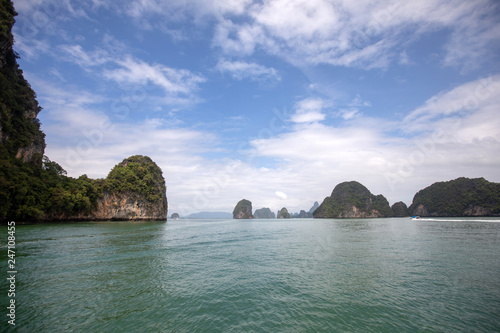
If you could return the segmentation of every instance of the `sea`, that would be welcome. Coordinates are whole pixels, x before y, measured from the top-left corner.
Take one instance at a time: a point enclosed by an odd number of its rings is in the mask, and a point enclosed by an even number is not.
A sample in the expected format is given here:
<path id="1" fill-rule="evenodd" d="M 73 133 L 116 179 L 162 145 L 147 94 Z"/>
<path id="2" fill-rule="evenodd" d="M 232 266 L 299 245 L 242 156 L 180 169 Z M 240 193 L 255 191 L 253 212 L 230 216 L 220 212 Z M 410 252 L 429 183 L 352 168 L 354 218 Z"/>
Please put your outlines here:
<path id="1" fill-rule="evenodd" d="M 2 227 L 1 271 L 1 327 L 3 332 L 388 332 L 500 332 L 500 220 L 484 218 L 425 219 L 414 221 L 408 218 L 382 219 L 328 219 L 246 220 L 217 219 L 207 220 L 169 220 L 165 222 L 103 222 L 33 225 L 15 225 L 15 283 L 11 286 L 8 272 L 7 227 Z M 15 327 L 9 321 L 9 304 L 15 299 Z M 13 285 L 16 294 L 8 296 L 8 291 Z"/>

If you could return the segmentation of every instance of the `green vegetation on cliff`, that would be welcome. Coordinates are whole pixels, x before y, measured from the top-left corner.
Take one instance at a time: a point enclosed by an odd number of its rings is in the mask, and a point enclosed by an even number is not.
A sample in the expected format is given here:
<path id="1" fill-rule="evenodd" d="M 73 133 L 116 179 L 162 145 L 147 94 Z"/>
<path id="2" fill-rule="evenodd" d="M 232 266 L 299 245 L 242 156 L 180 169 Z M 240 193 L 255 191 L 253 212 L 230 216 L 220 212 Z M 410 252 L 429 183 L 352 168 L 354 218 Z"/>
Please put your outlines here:
<path id="1" fill-rule="evenodd" d="M 249 200 L 243 199 L 238 202 L 233 211 L 233 218 L 236 219 L 251 219 L 253 218 L 252 211 L 252 204 Z"/>
<path id="2" fill-rule="evenodd" d="M 485 216 L 500 215 L 500 184 L 487 181 L 483 178 L 479 178 L 471 179 L 462 177 L 457 179 L 445 182 L 437 182 L 420 191 L 414 196 L 412 204 L 409 209 L 412 215 L 431 216 Z"/>
<path id="3" fill-rule="evenodd" d="M 109 192 L 122 193 L 132 193 L 145 197 L 149 202 L 154 203 L 164 199 L 166 190 L 165 182 L 160 168 L 147 156 L 136 155 L 128 158 L 115 166 L 110 172 L 104 182 L 104 190 Z"/>
<path id="4" fill-rule="evenodd" d="M 316 218 L 353 218 L 376 217 L 385 217 L 392 216 L 392 211 L 386 198 L 382 195 L 374 195 L 363 185 L 355 181 L 339 183 L 334 189 L 330 197 L 325 198 L 322 204 L 314 211 L 313 216 Z"/>

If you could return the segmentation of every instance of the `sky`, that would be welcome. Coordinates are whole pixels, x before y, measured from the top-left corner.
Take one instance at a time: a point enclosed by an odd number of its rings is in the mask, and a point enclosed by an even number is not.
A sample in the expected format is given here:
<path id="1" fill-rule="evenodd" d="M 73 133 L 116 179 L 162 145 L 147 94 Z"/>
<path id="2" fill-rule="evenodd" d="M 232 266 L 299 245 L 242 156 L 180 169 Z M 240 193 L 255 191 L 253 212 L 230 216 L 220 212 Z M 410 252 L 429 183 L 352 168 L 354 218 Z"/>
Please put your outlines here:
<path id="1" fill-rule="evenodd" d="M 182 216 L 199 211 L 231 211 L 240 199 L 252 200 L 254 210 L 266 206 L 275 212 L 285 206 L 291 212 L 310 209 L 315 201 L 322 202 L 340 182 L 358 180 L 374 194 L 383 194 L 391 204 L 402 200 L 409 206 L 416 192 L 436 182 L 463 177 L 482 177 L 500 183 L 500 2 L 493 0 L 350 1 L 346 0 L 133 0 L 13 0 L 18 15 L 13 31 L 20 65 L 44 109 L 39 115 L 47 144 L 45 154 L 60 165 L 73 177 L 105 178 L 112 167 L 131 155 L 149 155 L 161 168 L 166 181 L 170 215 L 176 211 Z"/>

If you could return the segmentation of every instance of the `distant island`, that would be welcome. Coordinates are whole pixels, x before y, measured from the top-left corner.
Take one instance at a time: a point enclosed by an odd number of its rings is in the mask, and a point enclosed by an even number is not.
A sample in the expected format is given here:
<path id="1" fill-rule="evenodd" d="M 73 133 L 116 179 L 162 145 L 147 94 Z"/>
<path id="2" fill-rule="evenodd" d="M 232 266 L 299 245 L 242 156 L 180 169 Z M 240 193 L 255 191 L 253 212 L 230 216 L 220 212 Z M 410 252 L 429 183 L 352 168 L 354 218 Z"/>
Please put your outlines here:
<path id="1" fill-rule="evenodd" d="M 137 155 L 125 159 L 113 168 L 105 179 L 90 179 L 85 174 L 76 179 L 67 176 L 66 171 L 57 163 L 44 156 L 45 146 L 45 135 L 40 128 L 40 122 L 36 115 L 43 109 L 39 106 L 35 93 L 25 79 L 17 61 L 17 55 L 13 49 L 13 36 L 11 31 L 16 13 L 10 1 L 3 1 L 1 6 L 0 43 L 0 207 L 0 222 L 5 223 L 10 220 L 21 222 L 71 221 L 78 220 L 166 220 L 168 208 L 165 182 L 161 170 L 149 157 Z"/>
<path id="2" fill-rule="evenodd" d="M 276 218 L 276 217 L 275 213 L 270 210 L 271 209 L 266 207 L 264 208 L 263 208 L 255 210 L 254 214 L 254 218 L 259 219 L 272 219 Z"/>
<path id="3" fill-rule="evenodd" d="M 279 219 L 287 219 L 291 217 L 286 207 L 284 207 L 278 212 L 277 217 Z"/>
<path id="4" fill-rule="evenodd" d="M 313 213 L 313 218 L 369 218 L 392 217 L 393 213 L 386 198 L 382 195 L 374 195 L 364 186 L 358 182 L 354 181 L 339 183 L 334 189 L 330 197 L 325 198 L 323 202 Z"/>

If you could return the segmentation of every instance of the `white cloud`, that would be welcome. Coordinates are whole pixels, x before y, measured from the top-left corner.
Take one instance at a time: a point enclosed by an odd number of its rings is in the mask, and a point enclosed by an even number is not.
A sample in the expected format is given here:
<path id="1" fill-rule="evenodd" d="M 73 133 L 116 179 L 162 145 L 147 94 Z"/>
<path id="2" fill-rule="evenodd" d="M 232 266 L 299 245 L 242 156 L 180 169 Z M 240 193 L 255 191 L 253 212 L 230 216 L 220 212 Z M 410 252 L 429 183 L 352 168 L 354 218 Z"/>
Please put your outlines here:
<path id="1" fill-rule="evenodd" d="M 92 52 L 88 52 L 83 49 L 80 45 L 60 45 L 59 48 L 66 56 L 64 59 L 66 61 L 72 62 L 87 70 L 91 67 L 98 66 L 102 65 L 111 61 L 111 57 L 106 51 L 98 49 Z"/>
<path id="2" fill-rule="evenodd" d="M 439 93 L 428 100 L 420 107 L 411 112 L 404 120 L 405 129 L 410 132 L 443 130 L 452 126 L 449 122 L 459 123 L 463 123 L 460 127 L 467 126 L 467 119 L 473 115 L 477 117 L 482 114 L 486 114 L 482 128 L 475 133 L 475 137 L 479 138 L 487 136 L 493 136 L 498 135 L 498 120 L 499 122 L 498 110 L 500 107 L 500 74 L 491 76 L 466 83 L 446 92 Z M 486 121 L 489 116 L 490 121 Z M 485 131 L 486 127 L 490 130 Z"/>
<path id="3" fill-rule="evenodd" d="M 220 59 L 215 68 L 223 73 L 230 73 L 234 79 L 238 80 L 249 79 L 257 81 L 263 80 L 266 81 L 278 81 L 281 79 L 279 74 L 277 70 L 273 68 L 266 67 L 255 63 L 250 63 L 242 61 L 229 61 L 222 59 Z"/>
<path id="4" fill-rule="evenodd" d="M 339 115 L 345 120 L 349 120 L 354 118 L 358 116 L 359 114 L 359 110 L 355 108 L 350 108 L 352 109 L 343 109 L 339 110 Z"/>
<path id="5" fill-rule="evenodd" d="M 136 60 L 127 56 L 124 60 L 117 60 L 116 64 L 120 66 L 118 69 L 109 70 L 105 70 L 103 74 L 106 78 L 114 80 L 120 83 L 128 83 L 145 85 L 148 81 L 156 85 L 162 87 L 167 94 L 180 94 L 189 95 L 196 89 L 198 84 L 206 81 L 203 77 L 195 74 L 187 70 L 181 69 L 175 69 L 159 64 L 152 65 L 139 60 Z"/>
<path id="6" fill-rule="evenodd" d="M 296 112 L 291 116 L 290 120 L 295 123 L 308 123 L 321 121 L 325 119 L 326 117 L 322 110 L 328 105 L 323 99 L 317 98 L 306 98 L 296 103 L 294 108 Z"/>
<path id="7" fill-rule="evenodd" d="M 410 61 L 405 52 L 400 50 L 400 46 L 417 39 L 427 33 L 439 30 L 451 30 L 450 40 L 446 45 L 446 57 L 443 61 L 448 65 L 468 66 L 485 54 L 500 38 L 498 18 L 494 11 L 495 4 L 487 0 L 471 2 L 464 2 L 427 0 L 415 2 L 386 1 L 382 2 L 358 1 L 292 0 L 271 0 L 251 5 L 247 13 L 251 23 L 245 19 L 243 24 L 228 18 L 220 19 L 213 42 L 227 52 L 245 54 L 251 54 L 257 46 L 266 52 L 280 56 L 295 64 L 330 64 L 340 66 L 369 68 L 385 68 L 394 60 L 405 64 Z"/>
<path id="8" fill-rule="evenodd" d="M 105 35 L 104 42 L 109 50 L 97 49 L 93 51 L 86 51 L 79 45 L 62 45 L 58 48 L 63 51 L 66 56 L 63 60 L 71 62 L 76 64 L 86 71 L 93 72 L 97 76 L 101 76 L 109 80 L 115 81 L 119 84 L 127 86 L 134 86 L 136 90 L 138 85 L 144 87 L 151 84 L 162 89 L 164 93 L 162 98 L 157 100 L 160 104 L 179 105 L 190 105 L 199 102 L 199 98 L 195 94 L 200 84 L 207 80 L 201 75 L 197 74 L 185 69 L 178 69 L 169 67 L 162 64 L 151 64 L 136 58 L 128 54 L 118 56 L 123 50 L 124 46 L 110 37 Z"/>
<path id="9" fill-rule="evenodd" d="M 21 53 L 29 59 L 32 59 L 37 57 L 41 54 L 49 52 L 50 48 L 50 43 L 46 40 L 26 39 L 21 36 L 17 36 L 15 40 L 14 49 Z"/>

